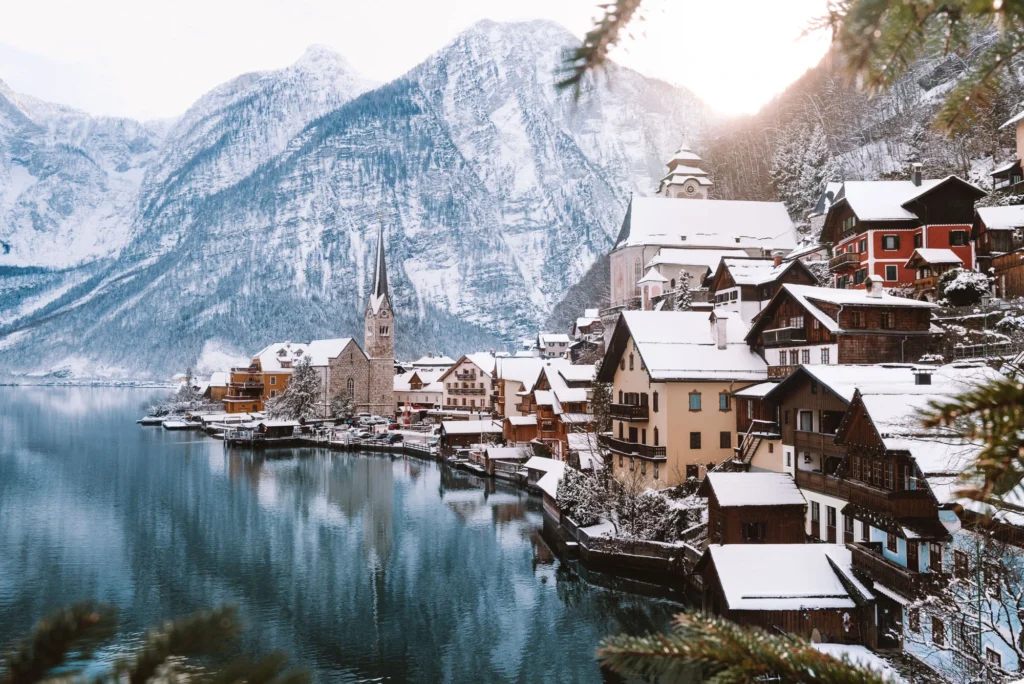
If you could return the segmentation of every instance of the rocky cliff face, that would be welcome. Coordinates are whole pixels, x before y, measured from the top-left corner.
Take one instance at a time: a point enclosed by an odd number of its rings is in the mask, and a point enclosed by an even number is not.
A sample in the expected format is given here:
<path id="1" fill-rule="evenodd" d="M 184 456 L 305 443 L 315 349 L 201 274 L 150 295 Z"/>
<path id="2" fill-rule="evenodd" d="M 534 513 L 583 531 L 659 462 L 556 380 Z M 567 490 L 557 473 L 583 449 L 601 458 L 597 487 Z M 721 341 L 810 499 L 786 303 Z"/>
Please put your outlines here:
<path id="1" fill-rule="evenodd" d="M 76 265 L 58 273 L 9 268 L 0 278 L 0 346 L 7 369 L 107 368 L 109 373 L 167 375 L 211 347 L 248 352 L 272 340 L 349 335 L 361 338 L 364 296 L 372 268 L 373 235 L 382 221 L 387 236 L 399 355 L 442 349 L 453 355 L 475 348 L 494 348 L 533 332 L 564 293 L 610 245 L 630 192 L 652 192 L 667 157 L 683 134 L 698 139 L 708 112 L 691 94 L 613 65 L 579 101 L 553 88 L 560 52 L 576 40 L 562 28 L 546 22 L 503 24 L 482 21 L 397 81 L 373 89 L 336 56 L 315 48 L 288 70 L 239 77 L 204 96 L 163 135 L 150 131 L 150 146 L 136 156 L 139 181 L 117 224 L 123 236 L 115 250 L 59 265 Z M 26 258 L 6 263 L 27 267 L 53 264 Z M 20 228 L 8 232 L 14 242 L 24 234 Z"/>

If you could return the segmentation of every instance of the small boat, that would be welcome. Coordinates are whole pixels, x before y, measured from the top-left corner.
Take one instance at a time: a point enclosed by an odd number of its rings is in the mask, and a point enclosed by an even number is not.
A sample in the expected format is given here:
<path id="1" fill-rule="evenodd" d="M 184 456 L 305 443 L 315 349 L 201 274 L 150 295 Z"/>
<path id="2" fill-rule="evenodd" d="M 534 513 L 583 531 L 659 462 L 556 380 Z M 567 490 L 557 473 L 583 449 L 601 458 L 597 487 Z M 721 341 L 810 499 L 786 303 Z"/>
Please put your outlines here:
<path id="1" fill-rule="evenodd" d="M 162 424 L 167 418 L 156 416 L 146 416 L 136 421 L 139 424 L 145 426 L 157 426 Z"/>
<path id="2" fill-rule="evenodd" d="M 193 428 L 193 424 L 185 420 L 179 418 L 166 420 L 162 422 L 162 428 L 169 430 L 184 430 Z"/>

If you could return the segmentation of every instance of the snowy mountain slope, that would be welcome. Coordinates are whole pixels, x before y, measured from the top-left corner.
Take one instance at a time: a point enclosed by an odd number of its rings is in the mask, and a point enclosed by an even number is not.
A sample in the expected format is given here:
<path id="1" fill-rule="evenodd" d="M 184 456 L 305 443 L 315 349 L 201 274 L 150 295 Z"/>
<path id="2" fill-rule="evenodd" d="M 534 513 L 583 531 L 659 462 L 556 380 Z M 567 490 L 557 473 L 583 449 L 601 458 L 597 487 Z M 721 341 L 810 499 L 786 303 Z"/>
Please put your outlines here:
<path id="1" fill-rule="evenodd" d="M 234 349 L 255 349 L 272 340 L 360 334 L 373 235 L 382 220 L 386 230 L 391 281 L 399 314 L 397 342 L 400 354 L 439 349 L 454 353 L 506 343 L 533 331 L 562 294 L 610 244 L 630 191 L 649 192 L 682 134 L 698 139 L 708 112 L 691 94 L 611 65 L 608 84 L 595 87 L 577 104 L 551 85 L 561 50 L 576 40 L 562 28 L 550 23 L 497 24 L 482 21 L 403 77 L 311 118 L 290 137 L 276 133 L 330 101 L 309 102 L 285 89 L 259 87 L 260 76 L 244 76 L 206 95 L 170 129 L 159 160 L 149 165 L 133 218 L 133 237 L 111 268 L 17 323 L 0 328 L 0 342 L 11 365 L 50 368 L 88 357 L 98 364 L 163 375 L 191 361 L 210 343 Z"/>

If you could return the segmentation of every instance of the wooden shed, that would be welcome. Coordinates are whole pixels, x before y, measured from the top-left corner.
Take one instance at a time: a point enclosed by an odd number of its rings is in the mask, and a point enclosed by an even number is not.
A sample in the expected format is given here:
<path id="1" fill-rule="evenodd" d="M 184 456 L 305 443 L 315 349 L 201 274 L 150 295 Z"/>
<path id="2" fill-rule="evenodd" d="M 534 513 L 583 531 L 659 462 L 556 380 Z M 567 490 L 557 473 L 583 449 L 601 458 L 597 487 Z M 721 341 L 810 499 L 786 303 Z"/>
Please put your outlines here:
<path id="1" fill-rule="evenodd" d="M 790 475 L 776 472 L 749 472 L 731 473 L 709 472 L 697 493 L 708 498 L 708 532 L 711 543 L 720 544 L 800 544 L 806 541 L 804 526 L 806 501 Z"/>

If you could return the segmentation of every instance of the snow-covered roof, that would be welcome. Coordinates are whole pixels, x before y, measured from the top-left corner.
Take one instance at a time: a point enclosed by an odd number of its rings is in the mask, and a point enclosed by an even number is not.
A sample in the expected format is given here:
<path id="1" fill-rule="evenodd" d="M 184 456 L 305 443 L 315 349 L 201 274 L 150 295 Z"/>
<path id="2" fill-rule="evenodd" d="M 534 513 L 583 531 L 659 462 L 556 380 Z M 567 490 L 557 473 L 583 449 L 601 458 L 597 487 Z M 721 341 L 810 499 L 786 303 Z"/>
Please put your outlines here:
<path id="1" fill-rule="evenodd" d="M 1019 228 L 1024 227 L 1024 205 L 1013 205 L 1011 206 L 987 207 L 978 208 L 976 211 L 988 230 L 1013 230 Z"/>
<path id="2" fill-rule="evenodd" d="M 212 373 L 208 383 L 209 387 L 226 387 L 230 379 L 230 373 L 223 371 L 217 371 Z"/>
<path id="3" fill-rule="evenodd" d="M 260 361 L 260 367 L 265 372 L 291 372 L 296 362 L 305 356 L 310 356 L 312 366 L 327 366 L 330 359 L 337 358 L 353 338 L 337 338 L 325 340 L 316 340 L 306 343 L 299 343 L 287 342 L 271 344 L 256 354 Z"/>
<path id="4" fill-rule="evenodd" d="M 790 475 L 782 473 L 768 472 L 746 472 L 742 473 L 722 472 L 709 472 L 706 477 L 710 487 L 714 490 L 715 496 L 722 507 L 748 506 L 769 506 L 802 505 L 806 503 L 803 496 Z"/>
<path id="5" fill-rule="evenodd" d="M 487 459 L 506 459 L 513 460 L 522 458 L 524 454 L 524 450 L 518 447 L 489 446 L 485 448 Z"/>
<path id="6" fill-rule="evenodd" d="M 637 245 L 688 246 L 734 248 L 794 249 L 797 242 L 795 227 L 782 203 L 722 200 L 710 201 L 697 201 L 636 196 L 632 200 L 616 248 Z"/>
<path id="7" fill-rule="evenodd" d="M 741 249 L 695 249 L 663 247 L 647 264 L 648 268 L 660 265 L 689 266 L 703 266 L 712 271 L 716 270 L 720 261 L 727 257 L 747 257 L 747 252 Z"/>
<path id="8" fill-rule="evenodd" d="M 733 544 L 729 545 L 709 545 L 708 550 L 730 610 L 778 610 L 853 609 L 856 605 L 829 560 L 830 556 L 840 565 L 850 565 L 850 551 L 842 546 L 821 544 Z"/>
<path id="9" fill-rule="evenodd" d="M 683 143 L 679 149 L 673 156 L 669 163 L 675 162 L 702 161 L 701 157 L 696 154 L 686 143 Z"/>
<path id="10" fill-rule="evenodd" d="M 552 406 L 555 402 L 555 396 L 553 392 L 549 390 L 536 390 L 534 393 L 535 403 L 540 406 Z"/>
<path id="11" fill-rule="evenodd" d="M 650 282 L 655 283 L 665 283 L 669 280 L 663 276 L 654 268 L 650 268 L 644 276 L 637 282 L 638 284 Z"/>
<path id="12" fill-rule="evenodd" d="M 698 167 L 685 165 L 686 164 L 681 164 L 674 167 L 665 177 L 666 179 L 670 176 L 676 174 L 692 176 L 707 176 L 706 172 Z"/>
<path id="13" fill-rule="evenodd" d="M 1021 161 L 1018 159 L 1013 159 L 1013 160 L 993 169 L 988 175 L 994 175 L 1005 172 L 1021 164 Z"/>
<path id="14" fill-rule="evenodd" d="M 905 397 L 913 395 L 926 397 L 949 396 L 966 390 L 993 377 L 997 373 L 982 364 L 952 364 L 936 367 L 906 364 L 842 365 L 809 364 L 800 368 L 847 402 L 852 401 L 855 391 L 859 389 L 862 395 L 894 395 Z M 915 369 L 931 370 L 931 385 L 917 385 Z"/>
<path id="15" fill-rule="evenodd" d="M 512 425 L 517 427 L 522 426 L 532 426 L 537 424 L 537 419 L 536 415 L 529 415 L 527 416 L 507 416 L 506 418 L 510 423 Z"/>
<path id="16" fill-rule="evenodd" d="M 544 472 L 559 471 L 564 471 L 565 463 L 548 457 L 532 456 L 523 466 L 529 470 L 536 470 Z"/>
<path id="17" fill-rule="evenodd" d="M 559 417 L 563 423 L 575 425 L 584 425 L 593 423 L 595 419 L 593 414 L 587 413 L 562 413 Z"/>
<path id="18" fill-rule="evenodd" d="M 819 252 L 823 252 L 828 248 L 824 245 L 815 243 L 808 244 L 799 246 L 793 251 L 786 255 L 783 259 L 788 261 L 798 259 L 807 255 Z"/>
<path id="19" fill-rule="evenodd" d="M 916 248 L 906 264 L 906 268 L 912 268 L 911 264 L 919 261 L 922 263 L 931 265 L 954 264 L 962 264 L 963 260 L 950 249 L 942 248 Z"/>
<path id="20" fill-rule="evenodd" d="M 865 647 L 860 645 L 832 643 L 812 643 L 811 646 L 820 652 L 839 660 L 845 659 L 848 663 L 857 667 L 871 671 L 884 681 L 894 684 L 902 684 L 905 680 L 892 668 L 888 662 Z"/>
<path id="21" fill-rule="evenodd" d="M 591 364 L 572 364 L 559 366 L 557 373 L 560 376 L 567 382 L 589 382 L 593 380 L 595 375 L 595 365 Z"/>
<path id="22" fill-rule="evenodd" d="M 420 369 L 414 369 L 394 376 L 393 387 L 394 391 L 438 392 L 443 392 L 443 383 L 438 380 L 444 371 L 442 368 Z M 423 387 L 417 390 L 412 390 L 410 383 L 416 376 L 422 384 L 423 382 Z"/>
<path id="23" fill-rule="evenodd" d="M 503 432 L 502 423 L 492 420 L 467 420 L 465 421 L 442 421 L 442 428 L 446 434 L 453 435 L 476 434 L 499 434 Z"/>
<path id="24" fill-rule="evenodd" d="M 598 315 L 585 315 L 587 316 L 577 317 L 574 329 L 578 329 L 590 326 L 601 321 Z"/>
<path id="25" fill-rule="evenodd" d="M 845 199 L 860 221 L 917 220 L 918 216 L 903 206 L 938 186 L 952 179 L 956 179 L 977 189 L 979 193 L 986 194 L 981 189 L 953 175 L 940 179 L 923 179 L 919 186 L 910 180 L 858 181 L 845 181 L 839 199 Z"/>
<path id="26" fill-rule="evenodd" d="M 438 356 L 423 356 L 411 364 L 416 367 L 441 367 L 446 369 L 455 363 L 455 360 L 445 355 Z"/>
<path id="27" fill-rule="evenodd" d="M 521 383 L 526 391 L 531 390 L 536 383 L 545 364 L 545 360 L 531 354 L 527 356 L 517 356 L 510 358 L 502 358 L 497 360 L 496 369 L 496 377 L 502 379 Z"/>
<path id="28" fill-rule="evenodd" d="M 641 355 L 652 380 L 659 381 L 691 379 L 760 381 L 767 378 L 767 366 L 763 359 L 743 341 L 748 329 L 739 316 L 726 316 L 727 342 L 724 349 L 719 349 L 712 335 L 712 324 L 706 312 L 624 311 L 621 318 Z"/>
<path id="29" fill-rule="evenodd" d="M 725 258 L 722 263 L 729 271 L 736 285 L 747 285 L 754 286 L 774 282 L 790 268 L 794 266 L 794 261 L 784 261 L 776 267 L 773 259 L 747 258 Z"/>
<path id="30" fill-rule="evenodd" d="M 760 398 L 764 396 L 778 385 L 777 381 L 772 382 L 766 382 L 755 384 L 734 392 L 734 396 L 740 398 Z"/>
<path id="31" fill-rule="evenodd" d="M 836 332 L 840 330 L 839 323 L 816 306 L 813 302 L 824 302 L 837 305 L 854 306 L 859 305 L 910 308 L 924 308 L 933 309 L 938 307 L 932 303 L 901 297 L 897 297 L 884 292 L 877 296 L 869 296 L 867 289 L 851 289 L 829 288 L 786 283 L 781 288 L 786 291 L 829 331 Z M 757 320 L 762 320 L 760 315 Z"/>
<path id="32" fill-rule="evenodd" d="M 540 333 L 539 339 L 542 346 L 548 343 L 569 345 L 570 340 L 569 335 L 562 333 Z"/>

